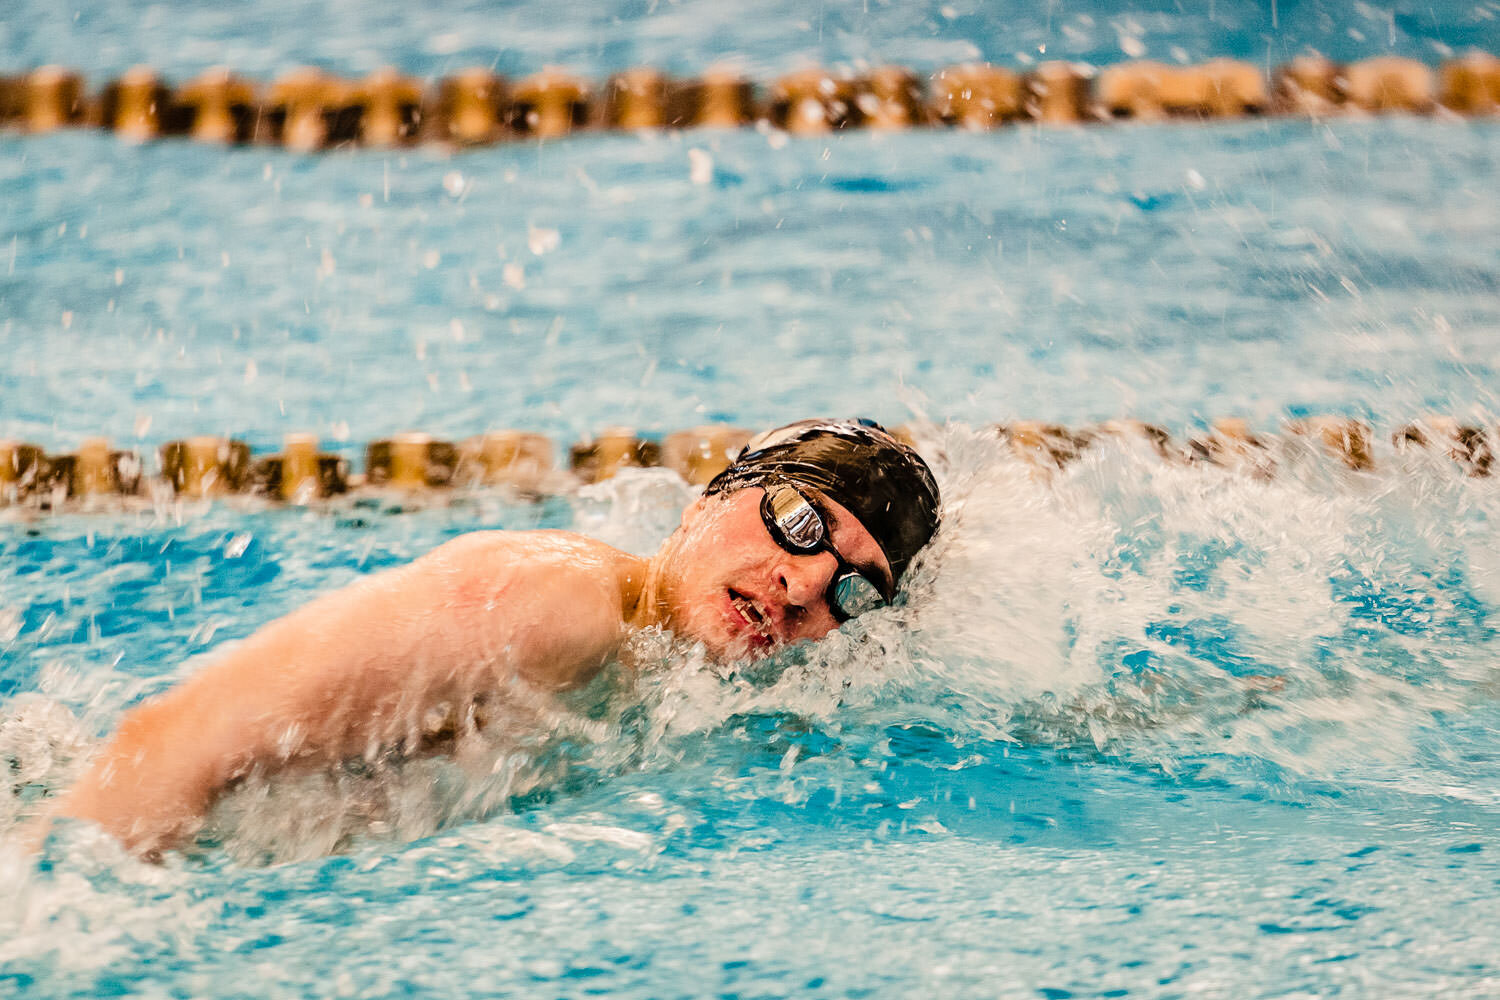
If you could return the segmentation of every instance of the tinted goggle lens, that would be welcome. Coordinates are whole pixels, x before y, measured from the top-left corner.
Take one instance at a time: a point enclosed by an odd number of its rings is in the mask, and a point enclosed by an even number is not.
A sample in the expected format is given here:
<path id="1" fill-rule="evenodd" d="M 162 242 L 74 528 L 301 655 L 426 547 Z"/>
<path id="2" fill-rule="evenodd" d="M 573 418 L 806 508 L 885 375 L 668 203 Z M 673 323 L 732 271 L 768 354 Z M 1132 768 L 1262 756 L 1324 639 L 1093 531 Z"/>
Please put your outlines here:
<path id="1" fill-rule="evenodd" d="M 873 582 L 859 572 L 848 572 L 836 578 L 830 590 L 829 603 L 836 619 L 843 621 L 883 607 L 887 602 Z"/>
<path id="2" fill-rule="evenodd" d="M 798 491 L 789 487 L 780 486 L 771 488 L 766 494 L 766 504 L 769 510 L 768 522 L 773 525 L 779 544 L 793 552 L 812 552 L 822 547 L 827 535 L 826 527 L 820 514 Z"/>

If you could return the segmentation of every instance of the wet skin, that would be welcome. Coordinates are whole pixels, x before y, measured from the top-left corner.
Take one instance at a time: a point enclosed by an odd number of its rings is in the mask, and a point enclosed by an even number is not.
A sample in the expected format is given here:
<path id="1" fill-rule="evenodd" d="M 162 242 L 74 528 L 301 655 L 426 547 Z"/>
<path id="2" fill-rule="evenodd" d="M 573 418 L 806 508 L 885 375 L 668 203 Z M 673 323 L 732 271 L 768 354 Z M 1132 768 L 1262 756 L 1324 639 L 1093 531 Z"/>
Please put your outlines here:
<path id="1" fill-rule="evenodd" d="M 224 788 L 249 772 L 315 766 L 422 745 L 432 724 L 475 726 L 474 707 L 522 684 L 533 690 L 561 690 L 585 683 L 616 655 L 631 629 L 660 626 L 702 643 L 714 658 L 760 656 L 783 644 L 819 638 L 838 626 L 824 596 L 839 564 L 832 551 L 798 556 L 778 546 L 760 517 L 760 488 L 698 499 L 684 511 L 680 527 L 648 561 L 569 532 L 476 532 L 454 540 L 415 561 L 335 591 L 211 654 L 210 662 L 168 691 L 132 709 L 77 783 L 59 801 L 55 814 L 94 821 L 136 852 L 151 855 L 190 836 Z M 831 541 L 843 558 L 883 586 L 890 582 L 890 568 L 873 537 L 843 508 L 810 494 L 830 514 Z"/>
<path id="2" fill-rule="evenodd" d="M 701 640 L 715 656 L 724 659 L 763 655 L 778 645 L 820 638 L 838 626 L 826 600 L 826 592 L 838 568 L 838 558 L 829 550 L 803 556 L 786 551 L 771 537 L 759 513 L 763 491 L 757 488 L 701 499 L 685 511 L 682 525 L 653 560 L 662 577 L 654 592 L 657 619 L 678 634 Z M 845 508 L 809 490 L 813 502 L 830 516 L 831 542 L 839 554 L 884 589 L 891 581 L 889 563 L 871 535 Z"/>

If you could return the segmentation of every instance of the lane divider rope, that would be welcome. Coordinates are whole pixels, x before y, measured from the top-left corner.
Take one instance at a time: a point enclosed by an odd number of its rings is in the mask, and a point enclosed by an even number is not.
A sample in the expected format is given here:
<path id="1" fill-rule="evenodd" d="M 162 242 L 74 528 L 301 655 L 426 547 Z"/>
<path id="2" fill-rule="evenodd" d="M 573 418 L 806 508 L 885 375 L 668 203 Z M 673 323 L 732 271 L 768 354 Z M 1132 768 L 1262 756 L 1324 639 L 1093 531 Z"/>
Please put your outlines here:
<path id="1" fill-rule="evenodd" d="M 429 84 L 388 67 L 353 81 L 308 66 L 263 85 L 219 68 L 175 86 L 150 67 L 135 67 L 91 94 L 78 72 L 55 65 L 0 79 L 0 127 L 37 134 L 67 127 L 100 128 L 137 142 L 179 135 L 214 144 L 268 144 L 308 152 L 348 146 L 387 148 L 434 142 L 462 148 L 519 139 L 551 139 L 583 132 L 762 125 L 798 135 L 858 128 L 893 129 L 938 125 L 983 131 L 1025 121 L 1052 123 L 1228 119 L 1254 115 L 1419 114 L 1485 116 L 1500 112 L 1500 58 L 1477 51 L 1433 67 L 1412 59 L 1383 55 L 1343 65 L 1315 56 L 1298 58 L 1268 76 L 1249 62 L 1221 58 L 1183 67 L 1138 60 L 1101 68 L 1052 60 L 1023 73 L 990 63 L 950 66 L 927 76 L 896 65 L 857 74 L 812 68 L 757 85 L 731 69 L 711 69 L 695 79 L 677 79 L 649 67 L 630 69 L 599 83 L 553 68 L 515 82 L 484 69 L 468 69 Z"/>
<path id="2" fill-rule="evenodd" d="M 288 434 L 279 453 L 258 455 L 242 440 L 202 435 L 168 442 L 157 451 L 157 472 L 147 475 L 142 457 L 133 450 L 113 448 L 105 438 L 89 438 L 71 453 L 50 453 L 35 444 L 0 439 L 0 504 L 40 511 L 72 509 L 79 502 L 111 497 L 202 498 L 248 493 L 289 504 L 304 504 L 360 491 L 419 494 L 499 486 L 526 496 L 563 495 L 632 467 L 666 467 L 692 485 L 703 485 L 728 464 L 753 435 L 747 429 L 709 424 L 654 438 L 613 427 L 568 448 L 565 468 L 557 462 L 551 438 L 518 430 L 491 431 L 456 443 L 415 431 L 367 443 L 363 473 L 353 473 L 345 456 L 323 451 L 315 434 Z M 1244 419 L 1216 420 L 1207 431 L 1177 443 L 1164 428 L 1125 419 L 1077 429 L 1027 420 L 991 426 L 991 431 L 1020 459 L 1042 474 L 1063 469 L 1095 445 L 1110 440 L 1142 447 L 1163 461 L 1185 466 L 1215 466 L 1266 479 L 1299 454 L 1323 456 L 1346 470 L 1363 473 L 1377 470 L 1375 434 L 1366 422 L 1342 417 L 1313 417 L 1288 422 L 1276 433 L 1255 432 Z M 1490 476 L 1500 436 L 1495 429 L 1430 415 L 1397 429 L 1389 438 L 1396 454 L 1422 450 L 1445 456 L 1460 473 L 1477 479 Z M 916 444 L 912 429 L 896 427 L 895 434 Z"/>

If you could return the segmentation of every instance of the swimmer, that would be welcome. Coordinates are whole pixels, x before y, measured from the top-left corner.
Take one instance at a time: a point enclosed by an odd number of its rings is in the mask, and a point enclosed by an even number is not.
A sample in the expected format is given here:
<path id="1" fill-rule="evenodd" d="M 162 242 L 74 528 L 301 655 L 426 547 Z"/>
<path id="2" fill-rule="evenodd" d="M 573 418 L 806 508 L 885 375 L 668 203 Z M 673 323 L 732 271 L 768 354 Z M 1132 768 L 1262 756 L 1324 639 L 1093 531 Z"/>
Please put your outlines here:
<path id="1" fill-rule="evenodd" d="M 892 602 L 903 573 L 937 528 L 939 495 L 932 473 L 918 455 L 876 425 L 855 421 L 805 421 L 759 435 L 683 512 L 680 525 L 650 559 L 639 558 L 579 535 L 561 531 L 478 531 L 446 543 L 420 559 L 323 596 L 234 645 L 179 685 L 131 710 L 75 786 L 61 798 L 54 815 L 93 821 L 139 855 L 154 856 L 189 839 L 225 787 L 250 773 L 330 764 L 420 745 L 435 713 L 473 729 L 476 707 L 519 684 L 547 693 L 583 685 L 615 658 L 630 631 L 656 626 L 701 643 L 715 660 L 757 658 L 788 644 L 819 639 L 847 620 Z"/>

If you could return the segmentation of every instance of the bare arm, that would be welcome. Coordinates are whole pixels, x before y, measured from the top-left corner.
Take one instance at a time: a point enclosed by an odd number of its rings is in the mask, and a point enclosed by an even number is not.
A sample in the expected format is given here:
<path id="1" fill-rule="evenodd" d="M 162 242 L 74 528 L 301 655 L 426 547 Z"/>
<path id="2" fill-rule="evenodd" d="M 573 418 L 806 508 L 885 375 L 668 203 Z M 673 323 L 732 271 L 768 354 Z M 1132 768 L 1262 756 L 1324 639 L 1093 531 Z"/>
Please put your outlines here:
<path id="1" fill-rule="evenodd" d="M 325 762 L 374 752 L 418 735 L 424 714 L 439 706 L 459 707 L 517 677 L 540 687 L 558 689 L 588 679 L 617 648 L 623 629 L 622 582 L 629 574 L 629 558 L 601 544 L 560 532 L 492 533 L 465 535 L 408 565 L 387 571 L 323 597 L 260 630 L 178 686 L 128 712 L 113 738 L 59 805 L 59 814 L 94 820 L 132 849 L 144 853 L 171 846 L 192 830 L 226 784 L 257 766 L 276 769 L 298 761 Z"/>

